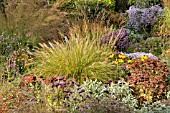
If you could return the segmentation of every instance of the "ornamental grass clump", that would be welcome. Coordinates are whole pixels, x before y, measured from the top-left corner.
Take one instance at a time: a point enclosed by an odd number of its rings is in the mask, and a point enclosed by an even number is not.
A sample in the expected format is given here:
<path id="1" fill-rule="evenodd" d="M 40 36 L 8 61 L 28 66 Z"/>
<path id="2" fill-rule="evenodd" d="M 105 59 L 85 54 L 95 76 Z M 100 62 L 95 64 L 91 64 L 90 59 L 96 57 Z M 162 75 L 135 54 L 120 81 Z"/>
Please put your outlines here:
<path id="1" fill-rule="evenodd" d="M 136 59 L 130 66 L 129 71 L 130 73 L 126 76 L 127 80 L 127 81 L 132 89 L 133 89 L 133 93 L 135 97 L 139 100 L 139 107 L 144 101 L 151 102 L 155 102 L 159 100 L 166 99 L 167 87 L 168 89 L 166 82 L 168 78 L 168 70 L 165 63 L 162 62 L 158 59 L 153 59 L 146 57 L 148 56 L 144 56 L 139 59 Z"/>
<path id="2" fill-rule="evenodd" d="M 35 65 L 31 72 L 35 74 L 35 75 L 42 74 L 43 76 L 47 76 L 60 75 L 66 77 L 64 78 L 68 78 L 70 77 L 75 79 L 80 82 L 84 81 L 83 80 L 91 78 L 91 79 L 95 78 L 102 79 L 108 79 L 113 73 L 112 68 L 112 64 L 105 61 L 104 62 L 105 57 L 108 53 L 107 52 L 107 47 L 103 48 L 101 48 L 97 40 L 92 40 L 80 38 L 73 38 L 71 39 L 66 41 L 66 43 L 59 43 L 55 41 L 53 43 L 49 42 L 49 44 L 40 44 L 40 48 L 33 53 L 35 57 L 34 65 L 35 63 Z"/>

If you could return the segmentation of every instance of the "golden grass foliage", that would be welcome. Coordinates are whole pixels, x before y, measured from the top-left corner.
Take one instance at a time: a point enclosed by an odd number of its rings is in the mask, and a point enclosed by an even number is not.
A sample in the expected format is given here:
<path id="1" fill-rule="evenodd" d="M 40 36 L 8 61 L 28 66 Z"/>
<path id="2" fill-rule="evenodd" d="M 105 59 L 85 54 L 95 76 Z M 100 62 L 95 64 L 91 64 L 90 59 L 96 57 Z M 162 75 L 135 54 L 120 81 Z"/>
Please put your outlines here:
<path id="1" fill-rule="evenodd" d="M 34 53 L 35 57 L 37 60 L 34 61 L 36 64 L 33 70 L 34 74 L 38 75 L 40 74 L 44 76 L 48 76 L 61 75 L 66 77 L 67 78 L 69 77 L 74 78 L 78 81 L 81 82 L 86 79 L 92 78 L 105 79 L 111 77 L 112 73 L 113 75 L 112 67 L 113 69 L 112 64 L 105 61 L 104 61 L 106 56 L 108 53 L 107 48 L 103 47 L 104 48 L 101 48 L 98 41 L 96 40 L 92 40 L 85 38 L 84 39 L 79 37 L 75 38 L 72 37 L 67 43 L 59 43 L 55 41 L 54 43 L 44 44 L 40 44 L 41 48 Z"/>

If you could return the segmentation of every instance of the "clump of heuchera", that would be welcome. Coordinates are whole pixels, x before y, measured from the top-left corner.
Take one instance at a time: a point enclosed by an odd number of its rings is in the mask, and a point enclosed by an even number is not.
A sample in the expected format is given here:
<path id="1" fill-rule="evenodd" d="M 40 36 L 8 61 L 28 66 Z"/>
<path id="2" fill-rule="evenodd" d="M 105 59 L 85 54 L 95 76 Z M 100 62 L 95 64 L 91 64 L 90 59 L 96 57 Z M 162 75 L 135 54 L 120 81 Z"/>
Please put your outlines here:
<path id="1" fill-rule="evenodd" d="M 129 70 L 130 74 L 126 76 L 127 80 L 127 81 L 132 89 L 133 89 L 133 93 L 135 97 L 139 100 L 139 105 L 141 105 L 144 101 L 151 102 L 155 102 L 166 98 L 167 88 L 168 88 L 166 83 L 168 75 L 168 70 L 165 63 L 161 62 L 159 59 L 156 59 L 148 58 L 148 56 L 144 56 L 139 59 L 137 59 L 130 65 Z"/>
<path id="2" fill-rule="evenodd" d="M 114 45 L 113 49 L 115 49 L 119 51 L 126 51 L 127 49 L 132 43 L 133 42 L 129 41 L 127 35 L 128 37 L 128 34 L 126 30 L 127 29 L 122 28 L 121 29 L 115 32 L 111 32 L 104 34 L 100 40 L 100 44 L 102 45 L 103 44 L 109 43 L 114 44 L 113 47 Z"/>

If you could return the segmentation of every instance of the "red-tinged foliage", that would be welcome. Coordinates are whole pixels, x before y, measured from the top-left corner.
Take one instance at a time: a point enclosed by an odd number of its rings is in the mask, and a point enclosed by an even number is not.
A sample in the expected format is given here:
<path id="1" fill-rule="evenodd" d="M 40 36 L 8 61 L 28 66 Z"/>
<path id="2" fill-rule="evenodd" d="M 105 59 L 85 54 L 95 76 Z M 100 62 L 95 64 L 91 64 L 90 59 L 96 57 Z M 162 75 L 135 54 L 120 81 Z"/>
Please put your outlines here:
<path id="1" fill-rule="evenodd" d="M 127 81 L 130 85 L 134 92 L 134 96 L 138 98 L 140 104 L 144 103 L 143 102 L 143 101 L 154 102 L 159 100 L 166 99 L 167 87 L 168 89 L 166 82 L 168 75 L 168 70 L 165 63 L 159 61 L 161 60 L 158 59 L 151 59 L 149 58 L 142 61 L 139 59 L 132 63 L 129 70 L 130 70 L 130 73 L 127 77 L 126 75 Z"/>

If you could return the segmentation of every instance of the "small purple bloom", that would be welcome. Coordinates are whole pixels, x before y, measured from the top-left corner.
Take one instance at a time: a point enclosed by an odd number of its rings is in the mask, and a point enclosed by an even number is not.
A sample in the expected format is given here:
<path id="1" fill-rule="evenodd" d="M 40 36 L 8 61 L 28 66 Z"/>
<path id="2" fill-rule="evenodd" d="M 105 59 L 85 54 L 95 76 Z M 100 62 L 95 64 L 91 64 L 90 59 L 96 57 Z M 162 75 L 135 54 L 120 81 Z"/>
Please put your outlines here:
<path id="1" fill-rule="evenodd" d="M 64 93 L 69 93 L 71 91 L 69 90 L 63 90 Z"/>
<path id="2" fill-rule="evenodd" d="M 73 98 L 73 100 L 77 100 L 77 98 Z"/>
<path id="3" fill-rule="evenodd" d="M 80 84 L 75 84 L 79 87 L 80 87 Z"/>
<path id="4" fill-rule="evenodd" d="M 55 86 L 56 87 L 57 87 L 61 84 L 57 83 L 53 85 Z"/>
<path id="5" fill-rule="evenodd" d="M 85 105 L 84 108 L 88 109 L 90 107 L 87 105 Z"/>
<path id="6" fill-rule="evenodd" d="M 78 93 L 82 93 L 86 91 L 83 89 Z"/>
<path id="7" fill-rule="evenodd" d="M 86 98 L 90 98 L 90 96 L 88 95 L 86 95 Z"/>
<path id="8" fill-rule="evenodd" d="M 52 99 L 52 101 L 53 103 L 56 99 L 54 96 Z"/>
<path id="9" fill-rule="evenodd" d="M 32 98 L 31 101 L 34 102 L 38 100 L 36 98 Z"/>
<path id="10" fill-rule="evenodd" d="M 64 97 L 67 99 L 69 99 L 69 96 L 67 95 Z"/>

